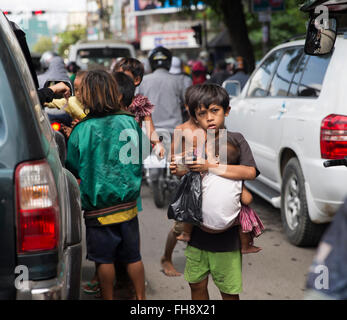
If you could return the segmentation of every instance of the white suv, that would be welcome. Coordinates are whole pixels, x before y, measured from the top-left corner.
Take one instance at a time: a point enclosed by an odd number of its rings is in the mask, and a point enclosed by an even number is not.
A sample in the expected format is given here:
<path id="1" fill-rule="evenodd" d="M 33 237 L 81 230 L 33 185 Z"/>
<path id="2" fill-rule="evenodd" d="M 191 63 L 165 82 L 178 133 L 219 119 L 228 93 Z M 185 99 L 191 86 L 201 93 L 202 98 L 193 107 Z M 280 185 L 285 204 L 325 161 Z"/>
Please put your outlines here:
<path id="1" fill-rule="evenodd" d="M 331 221 L 334 215 L 347 193 L 347 169 L 343 167 L 324 168 L 323 163 L 326 159 L 337 159 L 347 156 L 347 65 L 345 61 L 347 50 L 347 38 L 338 36 L 332 53 L 322 56 L 309 56 L 304 53 L 304 40 L 290 42 L 277 46 L 266 55 L 253 73 L 239 96 L 230 100 L 231 111 L 226 121 L 228 130 L 241 132 L 249 143 L 261 174 L 257 179 L 246 183 L 249 189 L 272 203 L 275 207 L 280 208 L 284 229 L 291 243 L 302 246 L 317 244 L 324 228 L 324 223 Z"/>

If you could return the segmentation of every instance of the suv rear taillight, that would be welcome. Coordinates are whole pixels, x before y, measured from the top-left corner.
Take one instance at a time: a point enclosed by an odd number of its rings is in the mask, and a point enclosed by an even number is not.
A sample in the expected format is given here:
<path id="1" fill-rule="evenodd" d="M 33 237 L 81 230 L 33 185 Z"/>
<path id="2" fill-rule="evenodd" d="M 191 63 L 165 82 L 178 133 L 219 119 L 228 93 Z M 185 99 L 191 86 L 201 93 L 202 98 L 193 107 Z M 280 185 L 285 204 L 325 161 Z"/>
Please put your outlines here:
<path id="1" fill-rule="evenodd" d="M 337 159 L 344 158 L 347 154 L 347 116 L 332 114 L 323 119 L 321 126 L 321 135 L 320 139 L 321 153 L 321 157 L 324 159 Z"/>
<path id="2" fill-rule="evenodd" d="M 36 251 L 49 250 L 57 248 L 59 237 L 59 213 L 58 196 L 56 187 L 52 172 L 49 165 L 46 161 L 34 161 L 20 164 L 16 169 L 15 175 L 16 191 L 17 215 L 17 237 L 18 241 L 17 248 L 18 253 L 23 253 Z"/>

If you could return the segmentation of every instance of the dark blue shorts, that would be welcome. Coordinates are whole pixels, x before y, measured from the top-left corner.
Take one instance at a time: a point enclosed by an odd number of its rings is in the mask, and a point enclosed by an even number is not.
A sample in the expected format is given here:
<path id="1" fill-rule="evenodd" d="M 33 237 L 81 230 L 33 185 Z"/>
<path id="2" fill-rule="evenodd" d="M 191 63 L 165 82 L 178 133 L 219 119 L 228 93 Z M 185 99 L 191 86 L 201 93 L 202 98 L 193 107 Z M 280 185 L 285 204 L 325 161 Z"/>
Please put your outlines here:
<path id="1" fill-rule="evenodd" d="M 86 227 L 87 258 L 87 259 L 103 264 L 107 263 L 122 262 L 127 264 L 136 262 L 141 260 L 139 237 L 139 229 L 138 216 L 129 221 L 108 226 L 90 227 Z"/>

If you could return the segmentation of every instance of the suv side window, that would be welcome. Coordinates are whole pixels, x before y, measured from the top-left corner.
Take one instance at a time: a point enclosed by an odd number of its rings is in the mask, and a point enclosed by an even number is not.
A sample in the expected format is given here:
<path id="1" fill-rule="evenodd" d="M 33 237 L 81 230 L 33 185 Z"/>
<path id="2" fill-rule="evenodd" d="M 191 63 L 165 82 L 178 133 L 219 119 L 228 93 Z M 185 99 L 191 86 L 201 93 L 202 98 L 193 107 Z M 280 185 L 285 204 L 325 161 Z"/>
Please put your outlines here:
<path id="1" fill-rule="evenodd" d="M 313 97 L 317 98 L 319 96 L 322 86 L 323 81 L 331 58 L 331 54 L 321 56 L 311 56 L 305 55 L 298 66 L 289 91 L 289 96 Z"/>
<path id="2" fill-rule="evenodd" d="M 252 78 L 248 89 L 247 96 L 250 97 L 263 97 L 267 96 L 268 88 L 269 83 L 272 77 L 273 70 L 277 64 L 279 58 L 283 51 L 284 50 L 277 50 L 270 55 L 261 65 L 255 73 Z"/>
<path id="3" fill-rule="evenodd" d="M 269 91 L 269 96 L 278 97 L 282 96 L 286 96 L 295 70 L 298 63 L 302 55 L 303 51 L 303 47 L 294 47 L 286 50 L 283 55 L 274 75 Z"/>

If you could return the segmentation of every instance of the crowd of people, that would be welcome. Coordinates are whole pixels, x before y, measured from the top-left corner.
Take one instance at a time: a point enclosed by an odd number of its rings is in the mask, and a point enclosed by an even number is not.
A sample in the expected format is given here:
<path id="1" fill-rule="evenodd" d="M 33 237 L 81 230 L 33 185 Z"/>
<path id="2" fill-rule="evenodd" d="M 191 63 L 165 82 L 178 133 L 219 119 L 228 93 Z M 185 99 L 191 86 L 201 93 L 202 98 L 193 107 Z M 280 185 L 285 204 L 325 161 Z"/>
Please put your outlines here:
<path id="1" fill-rule="evenodd" d="M 142 170 L 142 161 L 154 149 L 159 158 L 167 157 L 172 174 L 182 177 L 189 172 L 198 173 L 201 182 L 203 223 L 199 226 L 176 220 L 168 234 L 161 262 L 164 273 L 168 276 L 180 276 L 172 262 L 172 254 L 178 239 L 188 243 L 185 250 L 186 262 L 184 276 L 190 287 L 192 299 L 208 299 L 207 278 L 210 273 L 223 299 L 239 299 L 239 294 L 242 290 L 242 254 L 258 252 L 262 249 L 253 245 L 253 238 L 259 236 L 264 228 L 257 214 L 249 207 L 252 197 L 243 184 L 244 180 L 254 179 L 259 174 L 248 143 L 240 133 L 225 131 L 224 121 L 229 112 L 229 96 L 221 86 L 224 80 L 235 77 L 242 83 L 246 76 L 244 61 L 233 61 L 232 75 L 229 63 L 220 62 L 212 76 L 208 80 L 207 69 L 202 60 L 192 61 L 188 68 L 166 48 L 158 47 L 149 52 L 149 62 L 152 72 L 146 75 L 143 63 L 134 58 L 119 58 L 110 70 L 81 70 L 72 62 L 63 70 L 63 60 L 54 54 L 47 57 L 46 72 L 39 76 L 38 91 L 46 90 L 40 100 L 45 107 L 59 109 L 68 114 L 73 120 L 71 127 L 63 127 L 67 139 L 67 157 L 65 165 L 79 181 L 82 206 L 86 228 L 87 259 L 95 262 L 95 276 L 83 286 L 86 293 L 99 294 L 105 300 L 114 300 L 114 285 L 125 285 L 138 300 L 146 299 L 145 284 L 145 271 L 140 251 L 140 235 L 137 213 L 142 210 L 141 194 Z M 48 88 L 42 88 L 45 81 L 51 78 L 73 82 L 74 96 L 70 96 L 70 89 L 62 82 Z M 65 96 L 58 99 L 52 98 L 52 93 L 60 92 Z"/>

